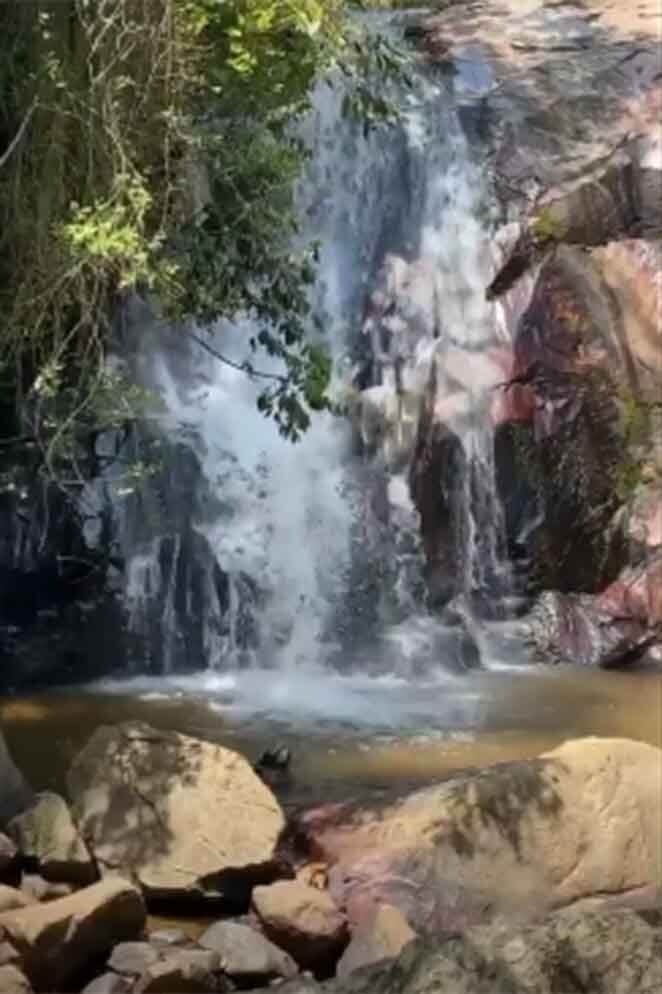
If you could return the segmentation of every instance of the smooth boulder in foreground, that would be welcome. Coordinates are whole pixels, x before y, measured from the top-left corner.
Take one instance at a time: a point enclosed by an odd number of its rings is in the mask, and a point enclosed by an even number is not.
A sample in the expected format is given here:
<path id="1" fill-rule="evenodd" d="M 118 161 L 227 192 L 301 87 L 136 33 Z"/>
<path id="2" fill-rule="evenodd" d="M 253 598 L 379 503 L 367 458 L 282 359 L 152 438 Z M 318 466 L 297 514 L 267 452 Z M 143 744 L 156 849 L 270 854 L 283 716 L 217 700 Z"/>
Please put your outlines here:
<path id="1" fill-rule="evenodd" d="M 173 899 L 212 897 L 247 905 L 252 884 L 270 879 L 274 869 L 276 845 L 286 820 L 274 796 L 243 757 L 223 747 L 173 732 L 159 731 L 139 722 L 99 728 L 73 763 L 67 782 L 78 827 L 93 851 L 102 874 L 119 872 L 133 876 L 148 898 Z"/>
<path id="2" fill-rule="evenodd" d="M 376 809 L 327 807 L 310 812 L 300 820 L 310 846 L 331 864 L 330 887 L 338 905 L 346 908 L 353 928 L 374 913 L 375 904 L 387 903 L 398 907 L 416 933 L 433 935 L 485 922 L 499 915 L 523 922 L 592 895 L 628 899 L 636 895 L 654 894 L 661 885 L 662 750 L 631 740 L 590 738 L 571 741 L 535 759 L 500 764 L 477 772 L 469 772 Z"/>

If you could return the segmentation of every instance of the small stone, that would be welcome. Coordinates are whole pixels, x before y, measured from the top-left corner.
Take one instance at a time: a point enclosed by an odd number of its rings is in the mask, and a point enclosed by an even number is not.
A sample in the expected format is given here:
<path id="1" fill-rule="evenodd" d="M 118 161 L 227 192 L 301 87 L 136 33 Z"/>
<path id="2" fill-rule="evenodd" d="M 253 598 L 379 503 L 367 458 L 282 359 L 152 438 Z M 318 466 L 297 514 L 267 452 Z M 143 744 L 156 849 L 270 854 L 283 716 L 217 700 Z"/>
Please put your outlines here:
<path id="1" fill-rule="evenodd" d="M 115 946 L 109 959 L 107 965 L 110 969 L 118 973 L 138 976 L 142 974 L 159 959 L 159 952 L 149 942 L 124 942 Z"/>
<path id="2" fill-rule="evenodd" d="M 24 874 L 21 881 L 21 891 L 30 899 L 32 899 L 31 903 L 38 902 L 47 902 L 69 896 L 73 893 L 73 888 L 70 884 L 64 883 L 55 883 L 47 881 L 42 877 L 36 874 Z"/>
<path id="3" fill-rule="evenodd" d="M 134 988 L 135 994 L 203 994 L 228 990 L 228 986 L 220 972 L 220 958 L 214 952 L 200 949 L 180 949 L 170 951 L 161 959 L 149 967 L 137 982 Z"/>
<path id="4" fill-rule="evenodd" d="M 20 960 L 20 956 L 18 952 L 10 942 L 4 940 L 0 942 L 0 967 L 11 963 L 15 963 Z"/>
<path id="5" fill-rule="evenodd" d="M 403 914 L 396 908 L 387 904 L 377 906 L 374 914 L 359 926 L 338 963 L 336 974 L 341 980 L 359 968 L 386 960 L 397 958 L 404 946 L 416 938 L 416 933 L 412 930 Z"/>
<path id="6" fill-rule="evenodd" d="M 17 882 L 20 874 L 19 865 L 19 855 L 18 850 L 13 841 L 4 834 L 0 833 L 0 880 L 6 883 L 12 883 Z"/>
<path id="7" fill-rule="evenodd" d="M 15 966 L 11 965 L 0 966 L 0 991 L 4 994 L 32 994 L 32 988 L 27 978 L 23 972 Z"/>
<path id="8" fill-rule="evenodd" d="M 33 800 L 34 794 L 23 776 L 14 763 L 9 753 L 4 737 L 0 731 L 0 825 L 5 826 L 7 822 L 27 808 Z"/>
<path id="9" fill-rule="evenodd" d="M 182 929 L 174 929 L 161 929 L 154 931 L 149 934 L 149 940 L 151 944 L 161 946 L 175 946 L 184 944 L 189 941 L 188 937 Z"/>
<path id="10" fill-rule="evenodd" d="M 260 920 L 265 933 L 272 941 L 292 955 L 299 965 L 321 974 L 327 973 L 341 953 L 348 940 L 348 931 L 346 918 L 338 909 L 328 893 L 295 880 L 276 882 L 269 886 L 255 888 L 253 892 L 253 906 Z"/>
<path id="11" fill-rule="evenodd" d="M 132 981 L 127 978 L 111 972 L 107 972 L 96 978 L 83 989 L 82 994 L 128 994 L 132 987 Z"/>
<path id="12" fill-rule="evenodd" d="M 36 899 L 29 894 L 17 889 L 0 884 L 0 913 L 29 906 L 31 904 L 35 903 Z"/>
<path id="13" fill-rule="evenodd" d="M 81 890 L 67 897 L 0 914 L 0 925 L 8 941 L 20 951 L 22 968 L 36 989 L 55 991 L 67 990 L 70 983 L 84 970 L 92 968 L 99 959 L 108 955 L 114 943 L 139 937 L 145 925 L 146 913 L 142 895 L 132 884 L 115 877 Z"/>
<path id="14" fill-rule="evenodd" d="M 213 950 L 219 954 L 223 971 L 232 979 L 242 986 L 257 986 L 279 979 L 288 979 L 296 976 L 298 969 L 291 957 L 249 926 L 229 921 L 219 921 L 208 928 L 198 941 L 201 946 Z"/>
<path id="15" fill-rule="evenodd" d="M 36 865 L 44 879 L 54 882 L 64 882 L 81 885 L 92 883 L 96 878 L 96 871 L 89 852 L 75 826 L 67 804 L 58 794 L 45 792 L 37 795 L 33 804 L 9 823 L 8 832 L 24 858 Z"/>

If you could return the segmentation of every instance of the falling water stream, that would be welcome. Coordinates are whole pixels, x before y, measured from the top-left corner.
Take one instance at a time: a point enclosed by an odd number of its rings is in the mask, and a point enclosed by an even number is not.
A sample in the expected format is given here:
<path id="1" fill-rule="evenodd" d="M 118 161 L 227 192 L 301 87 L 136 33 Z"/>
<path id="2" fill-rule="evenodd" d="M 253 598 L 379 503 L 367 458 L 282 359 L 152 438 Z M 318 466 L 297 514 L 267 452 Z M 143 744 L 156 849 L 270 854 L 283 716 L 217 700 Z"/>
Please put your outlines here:
<path id="1" fill-rule="evenodd" d="M 614 729 L 614 711 L 644 715 L 638 727 L 624 732 L 659 740 L 659 677 L 636 685 L 621 681 L 626 708 L 617 706 L 618 680 L 606 687 L 604 674 L 541 673 L 528 665 L 515 620 L 507 618 L 513 587 L 496 484 L 492 406 L 503 371 L 496 360 L 506 322 L 484 295 L 495 265 L 490 250 L 495 208 L 480 152 L 463 133 L 449 76 L 419 70 L 413 87 L 397 94 L 402 115 L 397 126 L 364 136 L 360 126 L 341 115 L 342 91 L 321 85 L 303 129 L 314 154 L 298 193 L 303 241 L 320 241 L 320 273 L 312 292 L 312 308 L 334 362 L 334 391 L 359 395 L 353 419 L 321 414 L 296 446 L 283 439 L 255 405 L 260 386 L 137 308 L 127 317 L 144 346 L 135 363 L 141 382 L 159 393 L 165 406 L 158 423 L 162 469 L 133 496 L 113 498 L 117 537 L 126 566 L 122 581 L 131 649 L 131 669 L 92 687 L 3 709 L 2 720 L 11 745 L 29 768 L 30 729 L 42 723 L 63 746 L 60 766 L 99 721 L 139 717 L 255 751 L 278 735 L 296 747 L 300 784 L 421 779 L 451 767 L 534 753 L 569 735 Z M 407 477 L 420 406 L 434 376 L 434 416 L 458 438 L 462 451 L 447 487 L 453 514 L 452 556 L 457 580 L 452 623 L 427 603 L 418 514 L 412 504 Z M 250 326 L 240 323 L 214 329 L 214 347 L 236 361 L 246 358 Z M 36 782 L 61 777 L 56 764 Z M 466 649 L 479 666 L 466 673 Z"/>

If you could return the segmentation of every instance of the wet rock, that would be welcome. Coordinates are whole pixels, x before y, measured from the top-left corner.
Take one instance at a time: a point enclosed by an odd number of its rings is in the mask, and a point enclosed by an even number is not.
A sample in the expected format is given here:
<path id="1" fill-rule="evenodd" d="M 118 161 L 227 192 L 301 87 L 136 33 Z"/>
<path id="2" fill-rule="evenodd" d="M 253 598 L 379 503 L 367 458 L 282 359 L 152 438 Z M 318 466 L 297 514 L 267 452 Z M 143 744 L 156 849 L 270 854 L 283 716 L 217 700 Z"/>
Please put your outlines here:
<path id="1" fill-rule="evenodd" d="M 308 848 L 331 862 L 330 891 L 339 906 L 345 909 L 354 930 L 371 917 L 377 904 L 388 903 L 399 909 L 416 932 L 432 935 L 488 921 L 499 915 L 522 921 L 584 897 L 607 892 L 624 896 L 644 885 L 659 886 L 660 811 L 662 787 L 659 774 L 662 753 L 652 746 L 627 740 L 590 738 L 572 741 L 534 760 L 499 764 L 474 774 L 466 774 L 378 808 L 332 806 L 305 814 L 298 827 L 308 840 Z"/>
<path id="2" fill-rule="evenodd" d="M 111 972 L 106 972 L 87 984 L 81 994 L 128 994 L 132 991 L 133 985 L 132 980 Z"/>
<path id="3" fill-rule="evenodd" d="M 29 981 L 23 972 L 13 965 L 0 966 L 0 990 L 5 994 L 32 994 L 32 988 Z"/>
<path id="4" fill-rule="evenodd" d="M 381 904 L 375 910 L 374 914 L 361 924 L 354 933 L 337 966 L 336 975 L 341 979 L 348 976 L 360 968 L 397 957 L 405 946 L 416 938 L 416 934 L 410 927 L 407 921 L 398 909 L 386 904 Z"/>
<path id="5" fill-rule="evenodd" d="M 93 882 L 96 877 L 96 871 L 89 852 L 75 826 L 66 802 L 57 794 L 45 792 L 36 796 L 33 804 L 9 823 L 8 831 L 26 860 L 37 867 L 44 879 L 51 882 L 62 882 L 81 885 Z"/>
<path id="6" fill-rule="evenodd" d="M 297 967 L 291 957 L 253 929 L 245 925 L 233 922 L 220 921 L 209 927 L 199 939 L 199 945 L 218 953 L 223 971 L 241 988 L 249 988 L 268 983 L 278 979 L 290 979 L 298 973 Z"/>
<path id="7" fill-rule="evenodd" d="M 274 796 L 243 757 L 222 747 L 174 733 L 158 731 L 144 724 L 129 724 L 99 728 L 70 769 L 68 784 L 77 823 L 91 848 L 102 874 L 112 873 L 118 868 L 132 873 L 149 899 L 221 898 L 238 906 L 247 905 L 252 884 L 270 879 L 274 874 L 276 844 L 285 820 Z"/>
<path id="8" fill-rule="evenodd" d="M 21 773 L 15 765 L 9 753 L 4 737 L 0 731 L 0 827 L 4 827 L 14 816 L 20 813 L 28 807 L 32 800 L 34 793 Z"/>
<path id="9" fill-rule="evenodd" d="M 28 906 L 36 902 L 36 898 L 16 889 L 4 885 L 0 885 L 0 913 Z"/>
<path id="10" fill-rule="evenodd" d="M 539 598 L 527 620 L 530 641 L 536 655 L 543 662 L 569 662 L 609 669 L 633 665 L 639 662 L 662 644 L 662 558 L 658 557 L 638 568 L 627 570 L 600 595 L 576 595 L 547 592 Z"/>
<path id="11" fill-rule="evenodd" d="M 559 245 L 540 270 L 529 307 L 514 331 L 515 345 L 512 381 L 526 387 L 533 399 L 531 419 L 512 434 L 512 461 L 516 479 L 521 479 L 530 492 L 530 517 L 540 522 L 524 539 L 524 550 L 532 565 L 532 575 L 538 589 L 554 589 L 564 593 L 596 593 L 615 580 L 632 554 L 628 507 L 639 492 L 639 481 L 659 435 L 652 414 L 660 390 L 654 357 L 662 346 L 653 306 L 660 256 L 640 242 L 627 242 L 616 252 L 613 246 L 592 254 L 571 246 Z M 651 509 L 645 530 L 646 543 L 655 518 Z M 632 278 L 616 274 L 621 266 Z"/>
<path id="12" fill-rule="evenodd" d="M 316 973 L 329 974 L 348 940 L 347 921 L 327 892 L 308 886 L 296 880 L 278 881 L 268 887 L 258 887 L 253 891 L 252 904 L 266 935 L 275 943 L 290 954 L 302 968 L 311 968 Z"/>
<path id="13" fill-rule="evenodd" d="M 140 892 L 130 884 L 116 877 L 93 885 L 65 898 L 0 914 L 0 928 L 20 954 L 22 968 L 37 990 L 63 990 L 88 967 L 108 952 L 116 942 L 139 937 L 146 919 L 144 903 Z"/>

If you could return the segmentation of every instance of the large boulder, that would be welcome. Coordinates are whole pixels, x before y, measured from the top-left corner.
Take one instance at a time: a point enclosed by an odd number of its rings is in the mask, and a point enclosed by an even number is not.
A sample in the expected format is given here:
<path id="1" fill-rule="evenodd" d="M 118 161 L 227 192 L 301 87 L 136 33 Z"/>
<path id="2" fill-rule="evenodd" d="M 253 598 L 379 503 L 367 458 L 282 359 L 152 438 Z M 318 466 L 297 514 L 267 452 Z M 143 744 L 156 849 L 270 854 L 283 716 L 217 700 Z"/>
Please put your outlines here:
<path id="1" fill-rule="evenodd" d="M 241 988 L 249 988 L 279 980 L 292 978 L 298 974 L 297 966 L 289 955 L 255 930 L 246 925 L 231 921 L 219 921 L 208 928 L 199 939 L 199 945 L 218 954 L 223 972 Z"/>
<path id="2" fill-rule="evenodd" d="M 476 773 L 468 773 L 376 809 L 343 806 L 308 812 L 298 824 L 312 851 L 331 862 L 330 889 L 339 907 L 343 907 L 355 929 L 372 914 L 377 903 L 390 903 L 399 909 L 417 932 L 431 934 L 488 921 L 498 915 L 523 920 L 592 895 L 626 895 L 660 887 L 660 811 L 662 807 L 662 751 L 635 741 L 591 738 L 571 741 L 537 759 L 500 764 Z"/>
<path id="3" fill-rule="evenodd" d="M 256 887 L 253 893 L 253 907 L 267 936 L 284 949 L 304 968 L 311 969 L 317 974 L 328 975 L 348 941 L 347 920 L 334 903 L 328 892 L 305 884 L 298 880 L 283 880 L 266 887 Z"/>
<path id="4" fill-rule="evenodd" d="M 119 878 L 113 878 L 93 885 L 65 898 L 0 914 L 0 932 L 20 954 L 20 965 L 37 991 L 65 990 L 110 950 L 115 943 L 139 937 L 145 924 L 146 914 L 142 896 L 134 886 Z"/>
<path id="5" fill-rule="evenodd" d="M 96 870 L 90 854 L 74 824 L 67 804 L 58 794 L 45 792 L 37 795 L 32 806 L 9 822 L 8 831 L 26 860 L 36 865 L 45 880 L 55 882 L 65 882 L 82 885 L 93 882 L 96 877 Z"/>
<path id="6" fill-rule="evenodd" d="M 569 909 L 554 915 L 543 923 L 525 929 L 499 924 L 468 929 L 463 934 L 409 946 L 393 966 L 365 972 L 335 986 L 335 994 L 557 994 L 654 994 L 662 983 L 662 931 L 653 928 L 634 913 L 627 911 L 589 914 Z"/>
<path id="7" fill-rule="evenodd" d="M 120 872 L 131 874 L 149 898 L 193 899 L 211 897 L 247 906 L 252 885 L 271 879 L 274 871 L 276 843 L 284 826 L 284 816 L 274 796 L 243 757 L 220 746 L 174 733 L 158 731 L 139 722 L 99 728 L 74 762 L 67 780 L 77 823 L 98 864 L 101 874 Z"/>

